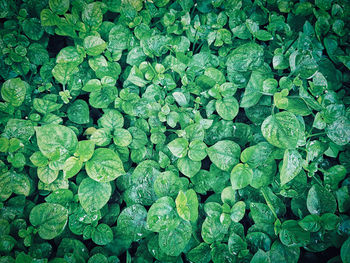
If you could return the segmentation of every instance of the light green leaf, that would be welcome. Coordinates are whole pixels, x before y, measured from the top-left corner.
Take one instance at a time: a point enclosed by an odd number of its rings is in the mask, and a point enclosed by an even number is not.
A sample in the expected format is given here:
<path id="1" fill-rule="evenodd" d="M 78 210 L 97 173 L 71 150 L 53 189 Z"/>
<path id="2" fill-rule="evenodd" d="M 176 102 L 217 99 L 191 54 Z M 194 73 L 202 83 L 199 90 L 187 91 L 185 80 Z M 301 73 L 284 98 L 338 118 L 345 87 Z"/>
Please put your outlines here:
<path id="1" fill-rule="evenodd" d="M 40 126 L 41 127 L 35 127 L 36 134 L 38 147 L 44 156 L 50 159 L 52 157 L 57 154 L 57 150 L 60 156 L 60 160 L 64 160 L 74 153 L 77 146 L 78 141 L 75 133 L 69 128 L 61 125 L 51 124 Z"/>
<path id="2" fill-rule="evenodd" d="M 105 148 L 98 148 L 94 153 L 91 159 L 87 162 L 85 167 L 87 173 L 89 177 L 98 182 L 108 182 L 114 180 L 125 173 L 122 162 L 119 157 L 113 150 Z"/>
<path id="3" fill-rule="evenodd" d="M 342 116 L 336 120 L 331 124 L 327 126 L 326 131 L 327 136 L 335 143 L 338 145 L 342 146 L 347 145 L 350 141 L 350 122 L 348 118 L 344 116 Z"/>
<path id="4" fill-rule="evenodd" d="M 78 52 L 77 48 L 72 46 L 68 46 L 60 50 L 60 51 L 57 55 L 56 59 L 56 63 L 60 64 L 65 63 L 70 63 L 74 65 L 76 65 L 80 64 L 83 60 L 83 55 Z"/>
<path id="5" fill-rule="evenodd" d="M 188 177 L 192 177 L 200 171 L 201 167 L 201 162 L 199 161 L 193 161 L 189 158 L 187 156 L 179 159 L 178 159 L 177 163 L 177 167 L 181 173 Z"/>
<path id="6" fill-rule="evenodd" d="M 231 184 L 233 189 L 240 189 L 245 187 L 249 185 L 252 181 L 253 175 L 253 171 L 249 166 L 249 165 L 240 163 L 235 166 L 231 172 Z"/>
<path id="7" fill-rule="evenodd" d="M 175 202 L 169 197 L 162 197 L 157 200 L 150 208 L 147 215 L 147 225 L 151 231 L 155 232 L 168 231 L 174 230 L 180 223 L 181 221 L 175 209 Z"/>
<path id="8" fill-rule="evenodd" d="M 113 137 L 113 142 L 118 146 L 126 147 L 127 146 L 132 142 L 132 136 L 128 130 L 121 128 L 117 128 L 114 130 Z"/>
<path id="9" fill-rule="evenodd" d="M 49 240 L 54 238 L 62 233 L 68 221 L 68 210 L 64 207 L 62 205 L 50 203 L 41 203 L 43 204 L 36 205 L 31 211 L 29 216 L 29 220 L 32 225 L 38 229 L 39 236 L 43 239 Z"/>
<path id="10" fill-rule="evenodd" d="M 102 23 L 103 18 L 103 14 L 99 4 L 97 2 L 93 2 L 84 6 L 82 13 L 82 20 L 85 24 L 93 29 L 97 29 Z"/>
<path id="11" fill-rule="evenodd" d="M 8 102 L 12 105 L 16 107 L 20 106 L 23 102 L 25 98 L 27 88 L 28 84 L 20 79 L 21 78 L 11 78 L 13 79 L 9 79 L 4 82 L 1 88 L 1 95 L 4 100 Z"/>
<path id="12" fill-rule="evenodd" d="M 207 155 L 206 148 L 207 150 L 207 147 L 205 143 L 199 140 L 194 140 L 190 143 L 189 147 L 188 156 L 191 160 L 196 161 L 200 161 L 204 159 Z"/>
<path id="13" fill-rule="evenodd" d="M 239 161 L 240 152 L 240 148 L 239 145 L 232 141 L 227 140 L 223 140 L 216 143 L 212 146 L 207 149 L 207 152 L 210 159 L 216 166 L 222 170 L 227 171 L 228 171 L 233 168 L 233 166 L 237 164 Z"/>
<path id="14" fill-rule="evenodd" d="M 107 45 L 107 43 L 101 38 L 97 36 L 87 36 L 84 40 L 84 47 L 86 51 L 87 54 L 91 56 L 95 56 L 99 55 L 106 49 Z"/>
<path id="15" fill-rule="evenodd" d="M 302 169 L 303 161 L 302 157 L 298 151 L 294 149 L 286 149 L 284 155 L 282 168 L 280 172 L 280 177 L 281 185 L 283 185 L 289 182 L 290 181 L 299 174 Z"/>
<path id="16" fill-rule="evenodd" d="M 185 157 L 187 154 L 189 144 L 187 140 L 183 138 L 177 138 L 169 143 L 168 146 L 169 149 L 173 155 L 179 158 Z"/>
<path id="17" fill-rule="evenodd" d="M 233 220 L 235 222 L 239 222 L 244 217 L 246 206 L 244 202 L 242 201 L 238 201 L 232 206 L 231 211 L 231 216 L 230 214 L 231 220 Z"/>
<path id="18" fill-rule="evenodd" d="M 226 97 L 224 98 L 216 101 L 216 102 L 215 106 L 218 113 L 224 120 L 232 120 L 237 116 L 239 109 L 238 101 L 233 97 Z"/>
<path id="19" fill-rule="evenodd" d="M 184 193 L 181 189 L 175 201 L 176 205 L 177 213 L 178 211 L 179 216 L 185 220 L 189 221 L 194 222 L 197 220 L 198 216 L 198 199 L 196 193 L 193 189 L 190 189 Z"/>
<path id="20" fill-rule="evenodd" d="M 78 72 L 79 70 L 76 64 L 74 63 L 58 63 L 52 70 L 52 74 L 57 81 L 63 85 L 66 85 L 68 81 L 72 78 L 72 76 Z"/>
<path id="21" fill-rule="evenodd" d="M 59 172 L 58 170 L 54 170 L 52 169 L 48 166 L 44 166 L 42 167 L 38 167 L 37 171 L 37 175 L 40 180 L 46 184 L 49 184 L 55 181 L 57 178 L 59 174 Z"/>
<path id="22" fill-rule="evenodd" d="M 73 154 L 78 157 L 79 157 L 80 160 L 84 162 L 88 161 L 92 156 L 94 152 L 95 147 L 95 143 L 93 141 L 89 140 L 82 140 L 84 141 L 79 141 L 77 147 L 76 152 Z"/>
<path id="23" fill-rule="evenodd" d="M 287 111 L 283 111 L 270 116 L 263 121 L 261 128 L 262 134 L 269 143 L 277 147 L 282 148 L 289 149 L 293 149 L 297 147 L 298 141 L 301 136 L 304 132 L 303 127 L 301 127 L 300 123 L 294 114 Z"/>

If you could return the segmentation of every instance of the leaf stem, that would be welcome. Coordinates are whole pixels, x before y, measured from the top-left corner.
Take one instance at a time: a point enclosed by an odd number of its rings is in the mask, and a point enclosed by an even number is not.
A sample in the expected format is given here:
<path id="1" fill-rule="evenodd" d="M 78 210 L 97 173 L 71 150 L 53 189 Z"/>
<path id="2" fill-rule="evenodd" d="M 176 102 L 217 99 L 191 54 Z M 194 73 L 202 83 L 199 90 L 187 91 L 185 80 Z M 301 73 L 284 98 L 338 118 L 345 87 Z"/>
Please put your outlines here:
<path id="1" fill-rule="evenodd" d="M 203 42 L 199 44 L 194 52 L 195 53 L 197 53 L 200 48 L 202 47 L 203 43 Z"/>
<path id="2" fill-rule="evenodd" d="M 320 186 L 324 186 L 323 185 L 320 179 L 318 178 L 316 177 L 318 176 L 314 176 L 312 177 Z"/>
<path id="3" fill-rule="evenodd" d="M 271 111 L 271 115 L 274 115 L 275 104 L 273 104 L 272 107 Z"/>
<path id="4" fill-rule="evenodd" d="M 325 132 L 321 132 L 319 133 L 311 134 L 305 137 L 308 138 L 315 136 L 327 134 Z"/>

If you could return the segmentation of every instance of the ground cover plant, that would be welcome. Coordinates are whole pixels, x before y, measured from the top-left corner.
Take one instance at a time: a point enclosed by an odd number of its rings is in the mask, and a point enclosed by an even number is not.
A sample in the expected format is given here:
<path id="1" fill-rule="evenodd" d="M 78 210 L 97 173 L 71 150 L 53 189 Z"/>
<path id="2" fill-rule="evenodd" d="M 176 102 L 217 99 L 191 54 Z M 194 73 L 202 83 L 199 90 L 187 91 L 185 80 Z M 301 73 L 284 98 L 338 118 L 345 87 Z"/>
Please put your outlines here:
<path id="1" fill-rule="evenodd" d="M 67 263 L 170 262 L 217 263 L 250 262 L 254 263 L 279 262 L 350 262 L 350 180 L 348 174 L 350 170 L 350 48 L 349 41 L 350 5 L 347 0 L 175 0 L 0 0 L 0 72 L 1 90 L 0 115 L 0 263 Z"/>

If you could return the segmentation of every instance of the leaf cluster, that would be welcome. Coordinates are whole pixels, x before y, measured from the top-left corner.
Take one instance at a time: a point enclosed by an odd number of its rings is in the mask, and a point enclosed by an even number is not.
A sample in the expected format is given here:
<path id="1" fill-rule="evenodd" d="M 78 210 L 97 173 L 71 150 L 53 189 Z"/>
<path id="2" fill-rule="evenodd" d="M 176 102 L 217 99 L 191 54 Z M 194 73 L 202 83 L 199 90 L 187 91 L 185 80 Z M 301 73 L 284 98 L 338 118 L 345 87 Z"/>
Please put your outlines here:
<path id="1" fill-rule="evenodd" d="M 102 0 L 0 0 L 0 241 L 0 263 L 46 263 L 191 262 L 195 263 L 336 262 L 350 263 L 350 32 L 350 5 L 348 0 Z"/>

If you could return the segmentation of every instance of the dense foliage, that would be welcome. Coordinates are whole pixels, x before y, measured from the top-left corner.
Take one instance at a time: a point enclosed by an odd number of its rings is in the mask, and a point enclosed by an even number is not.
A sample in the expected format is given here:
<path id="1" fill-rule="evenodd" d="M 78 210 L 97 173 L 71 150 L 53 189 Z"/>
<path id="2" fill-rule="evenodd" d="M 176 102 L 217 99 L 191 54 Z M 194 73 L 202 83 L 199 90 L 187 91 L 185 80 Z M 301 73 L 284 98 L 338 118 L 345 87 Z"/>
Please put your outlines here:
<path id="1" fill-rule="evenodd" d="M 187 262 L 199 263 L 270 262 L 350 262 L 350 145 L 350 5 L 348 0 L 103 0 L 0 0 L 0 74 L 1 88 L 0 119 L 0 263 L 50 263 Z"/>

